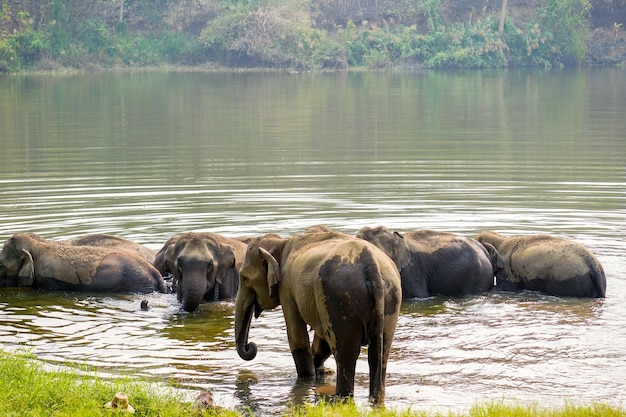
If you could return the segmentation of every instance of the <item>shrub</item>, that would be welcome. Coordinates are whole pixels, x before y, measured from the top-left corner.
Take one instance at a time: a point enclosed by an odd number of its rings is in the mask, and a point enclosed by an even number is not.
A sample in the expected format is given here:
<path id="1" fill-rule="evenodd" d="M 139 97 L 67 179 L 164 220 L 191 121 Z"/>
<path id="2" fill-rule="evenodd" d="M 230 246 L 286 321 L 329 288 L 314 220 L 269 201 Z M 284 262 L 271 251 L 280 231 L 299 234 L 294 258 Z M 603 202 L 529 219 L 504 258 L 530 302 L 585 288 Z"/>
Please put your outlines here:
<path id="1" fill-rule="evenodd" d="M 0 38 L 0 73 L 8 73 L 17 71 L 19 68 L 19 63 L 18 56 L 12 44 Z"/>
<path id="2" fill-rule="evenodd" d="M 588 0 L 547 0 L 544 5 L 537 9 L 527 31 L 527 38 L 529 42 L 529 55 L 535 61 L 553 61 L 558 63 L 571 61 L 580 62 L 584 58 L 586 51 L 586 40 L 589 34 L 588 14 L 591 6 Z"/>

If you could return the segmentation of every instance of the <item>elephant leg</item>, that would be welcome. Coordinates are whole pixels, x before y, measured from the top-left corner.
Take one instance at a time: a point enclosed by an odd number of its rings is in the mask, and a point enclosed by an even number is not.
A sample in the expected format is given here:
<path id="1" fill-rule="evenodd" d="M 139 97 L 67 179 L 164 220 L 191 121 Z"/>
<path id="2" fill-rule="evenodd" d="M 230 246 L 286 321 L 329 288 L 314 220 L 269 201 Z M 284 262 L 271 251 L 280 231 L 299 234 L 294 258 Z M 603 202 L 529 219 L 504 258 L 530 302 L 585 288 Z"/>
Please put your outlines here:
<path id="1" fill-rule="evenodd" d="M 310 350 L 307 348 L 299 348 L 291 351 L 296 367 L 298 378 L 311 378 L 315 376 L 315 369 L 312 356 Z"/>
<path id="2" fill-rule="evenodd" d="M 370 340 L 368 350 L 368 359 L 370 379 L 369 383 L 370 397 L 375 403 L 380 403 L 384 398 L 384 384 L 385 370 L 383 364 L 384 350 L 384 342 L 382 332 L 381 334 L 373 336 Z"/>
<path id="3" fill-rule="evenodd" d="M 330 347 L 327 341 L 320 337 L 316 333 L 312 344 L 312 348 L 314 365 L 316 369 L 322 368 L 326 359 L 330 356 L 332 352 Z"/>
<path id="4" fill-rule="evenodd" d="M 310 378 L 315 376 L 315 369 L 306 322 L 302 318 L 293 302 L 283 303 L 283 312 L 287 329 L 287 334 L 291 351 L 296 367 L 297 373 L 299 378 Z"/>
<path id="5" fill-rule="evenodd" d="M 368 359 L 370 370 L 370 399 L 376 404 L 382 404 L 385 397 L 386 375 L 388 360 L 395 331 L 396 323 L 386 323 L 382 335 L 382 341 L 379 352 L 378 344 L 381 340 L 380 338 L 375 338 L 376 342 L 370 342 L 370 346 L 368 352 Z M 382 362 L 380 368 L 377 366 L 379 359 Z M 376 374 L 379 370 L 380 374 Z"/>
<path id="6" fill-rule="evenodd" d="M 356 364 L 360 352 L 361 344 L 361 335 L 351 334 L 345 329 L 346 333 L 338 333 L 351 336 L 346 337 L 338 337 L 336 350 L 334 354 L 337 365 L 337 369 L 336 396 L 348 397 L 353 396 Z M 352 330 L 352 333 L 359 333 Z"/>

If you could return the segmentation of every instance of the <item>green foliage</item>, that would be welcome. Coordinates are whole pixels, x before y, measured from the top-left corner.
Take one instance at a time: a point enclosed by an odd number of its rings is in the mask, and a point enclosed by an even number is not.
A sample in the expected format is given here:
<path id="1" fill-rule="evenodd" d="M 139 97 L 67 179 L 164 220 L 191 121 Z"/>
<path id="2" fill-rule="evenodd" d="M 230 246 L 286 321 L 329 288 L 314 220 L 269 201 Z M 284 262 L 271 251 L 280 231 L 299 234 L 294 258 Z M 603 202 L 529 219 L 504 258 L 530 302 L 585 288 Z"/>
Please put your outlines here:
<path id="1" fill-rule="evenodd" d="M 161 38 L 159 47 L 162 57 L 168 62 L 173 64 L 180 63 L 178 64 L 191 65 L 200 64 L 206 60 L 205 49 L 201 43 L 197 39 L 180 32 L 174 32 L 166 31 Z"/>
<path id="2" fill-rule="evenodd" d="M 0 38 L 0 73 L 6 73 L 15 72 L 19 70 L 19 62 L 17 54 L 11 43 L 5 40 Z"/>
<path id="3" fill-rule="evenodd" d="M 14 19 L 10 6 L 4 3 L 0 12 L 0 22 L 2 22 L 2 27 L 8 27 L 13 26 L 13 30 L 4 29 L 0 31 L 0 73 L 5 72 L 16 72 L 24 66 L 31 65 L 37 61 L 48 48 L 47 40 L 40 32 L 32 30 L 33 20 L 28 12 L 20 10 L 15 13 Z"/>
<path id="4" fill-rule="evenodd" d="M 223 10 L 221 14 L 207 24 L 201 32 L 199 39 L 207 49 L 210 56 L 219 61 L 227 63 L 237 63 L 239 55 L 245 54 L 238 42 L 240 35 L 244 31 L 246 19 L 248 14 L 248 8 L 240 4 L 236 4 Z"/>
<path id="5" fill-rule="evenodd" d="M 98 19 L 90 19 L 79 23 L 77 27 L 77 32 L 76 39 L 80 42 L 85 45 L 85 49 L 91 52 L 96 52 L 100 50 L 105 49 L 110 45 L 112 36 L 111 32 L 103 21 Z"/>
<path id="6" fill-rule="evenodd" d="M 349 67 L 346 60 L 346 52 L 345 47 L 334 39 L 332 39 L 326 36 L 322 32 L 312 53 L 311 61 L 315 63 L 316 67 L 320 69 L 345 69 Z"/>
<path id="7" fill-rule="evenodd" d="M 570 61 L 581 62 L 586 52 L 586 41 L 590 32 L 588 20 L 588 14 L 591 6 L 588 0 L 547 0 L 544 5 L 537 9 L 530 25 L 528 40 L 529 56 L 534 62 L 557 62 Z"/>
<path id="8" fill-rule="evenodd" d="M 436 30 L 440 28 L 443 24 L 440 12 L 441 4 L 441 0 L 424 0 L 419 3 L 420 4 L 420 8 L 427 17 L 428 21 L 428 28 L 431 32 Z"/>
<path id="9" fill-rule="evenodd" d="M 121 35 L 116 38 L 107 51 L 109 56 L 123 65 L 127 66 L 136 67 L 154 65 L 158 64 L 162 59 L 162 55 L 160 49 L 160 41 L 158 38 L 143 36 L 139 36 Z"/>
<path id="10" fill-rule="evenodd" d="M 406 65 L 429 68 L 483 68 L 517 66 L 546 66 L 579 63 L 585 56 L 589 28 L 588 17 L 590 6 L 589 0 L 546 0 L 535 12 L 531 21 L 522 28 L 507 20 L 501 33 L 498 29 L 498 17 L 483 13 L 465 22 L 451 22 L 444 20 L 441 0 L 398 0 L 380 3 L 381 18 L 370 21 L 351 22 L 323 29 L 316 23 L 332 21 L 332 17 L 320 18 L 315 15 L 316 5 L 309 0 L 292 0 L 288 2 L 276 0 L 126 0 L 122 21 L 119 21 L 119 2 L 99 0 L 50 0 L 32 2 L 31 12 L 36 11 L 36 19 L 24 10 L 13 10 L 5 3 L 0 11 L 0 72 L 13 72 L 36 67 L 42 62 L 46 65 L 79 68 L 158 65 L 164 63 L 199 65 L 211 61 L 223 66 L 310 69 L 342 69 L 354 67 L 381 68 Z"/>
<path id="11" fill-rule="evenodd" d="M 13 45 L 18 54 L 18 59 L 21 66 L 30 66 L 37 62 L 45 53 L 49 49 L 48 40 L 43 36 L 41 32 L 37 32 L 28 30 L 30 31 L 19 32 L 12 36 L 10 41 Z"/>
<path id="12" fill-rule="evenodd" d="M 70 15 L 68 9 L 62 0 L 51 0 L 49 6 L 49 14 L 50 16 L 47 25 L 44 25 L 44 29 L 47 34 L 50 41 L 51 51 L 53 53 L 62 53 L 70 44 L 72 40 L 72 22 L 70 22 Z"/>
<path id="13" fill-rule="evenodd" d="M 456 24 L 446 28 L 442 27 L 425 35 L 420 34 L 414 26 L 399 26 L 395 28 L 385 27 L 381 28 L 373 27 L 357 28 L 353 23 L 338 34 L 348 46 L 348 61 L 351 66 L 384 67 L 400 63 L 411 64 L 419 63 L 430 68 L 470 68 L 503 67 L 507 65 L 509 48 L 502 40 L 497 30 L 497 24 L 492 18 L 464 24 Z"/>
<path id="14" fill-rule="evenodd" d="M 454 25 L 447 31 L 441 34 L 447 41 L 448 49 L 435 54 L 432 59 L 428 60 L 428 66 L 433 67 L 483 68 L 488 67 L 507 67 L 509 48 L 503 40 L 497 30 L 497 22 L 492 16 L 488 16 L 485 20 Z"/>
<path id="15" fill-rule="evenodd" d="M 336 66 L 333 56 L 335 51 L 324 32 L 313 27 L 310 14 L 300 1 L 278 2 L 274 5 L 253 6 L 249 3 L 237 3 L 225 8 L 216 18 L 208 22 L 200 34 L 200 39 L 215 59 L 225 64 L 235 64 L 253 66 L 286 67 L 303 69 L 319 66 Z M 317 57 L 322 61 L 317 61 L 312 57 Z"/>

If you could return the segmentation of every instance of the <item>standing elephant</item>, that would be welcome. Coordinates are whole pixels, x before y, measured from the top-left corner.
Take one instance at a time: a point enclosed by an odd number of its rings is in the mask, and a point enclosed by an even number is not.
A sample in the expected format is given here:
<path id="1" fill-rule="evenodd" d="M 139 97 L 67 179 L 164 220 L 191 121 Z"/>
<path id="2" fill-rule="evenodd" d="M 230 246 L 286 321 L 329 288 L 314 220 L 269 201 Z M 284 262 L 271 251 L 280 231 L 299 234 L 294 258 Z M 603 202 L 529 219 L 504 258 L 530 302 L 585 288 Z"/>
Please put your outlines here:
<path id="1" fill-rule="evenodd" d="M 153 263 L 157 252 L 145 246 L 124 238 L 108 234 L 91 234 L 72 239 L 59 242 L 76 246 L 91 246 L 106 247 L 128 252 L 139 256 L 151 263 Z"/>
<path id="2" fill-rule="evenodd" d="M 357 236 L 372 243 L 385 252 L 395 263 L 400 273 L 404 298 L 421 298 L 438 295 L 457 297 L 489 291 L 494 285 L 494 269 L 488 251 L 477 240 L 448 233 L 429 230 L 421 230 L 402 234 L 394 232 L 383 226 L 373 228 L 365 227 L 358 231 Z"/>
<path id="3" fill-rule="evenodd" d="M 48 289 L 105 292 L 131 292 L 146 293 L 154 291 L 166 292 L 167 288 L 160 273 L 147 261 L 133 254 L 111 248 L 91 246 L 76 246 L 45 239 L 35 234 L 15 234 L 5 242 L 0 255 L 0 276 L 15 278 L 17 286 L 32 286 Z"/>
<path id="4" fill-rule="evenodd" d="M 308 232 L 283 239 L 275 235 L 267 235 L 250 242 L 240 273 L 240 281 L 235 310 L 235 335 L 238 354 L 245 360 L 253 360 L 257 352 L 256 344 L 247 341 L 253 312 L 257 318 L 264 309 L 270 309 L 282 304 L 290 348 L 299 378 L 314 378 L 316 370 L 333 353 L 337 366 L 336 396 L 353 396 L 356 362 L 362 345 L 369 345 L 368 356 L 370 371 L 369 397 L 376 403 L 384 401 L 386 368 L 402 298 L 399 274 L 394 264 L 384 253 L 368 242 L 337 232 Z M 308 324 L 315 332 L 313 345 L 309 344 Z"/>
<path id="5" fill-rule="evenodd" d="M 169 273 L 173 275 L 173 283 L 176 287 L 177 296 L 185 311 L 194 312 L 202 301 L 214 301 L 233 298 L 236 296 L 239 280 L 239 269 L 246 251 L 247 245 L 240 240 L 227 238 L 217 234 L 205 232 L 204 233 L 186 232 L 171 237 L 164 245 L 155 257 L 155 266 L 164 275 Z"/>
<path id="6" fill-rule="evenodd" d="M 489 244 L 493 245 L 499 254 L 501 266 L 496 275 L 497 287 L 505 291 L 512 291 L 531 290 L 559 296 L 601 298 L 605 297 L 606 287 L 606 277 L 602 266 L 599 261 L 587 248 L 580 244 L 563 238 L 549 235 L 540 235 L 513 237 L 506 237 L 492 231 L 485 231 L 477 235 L 476 239 L 484 245 Z"/>

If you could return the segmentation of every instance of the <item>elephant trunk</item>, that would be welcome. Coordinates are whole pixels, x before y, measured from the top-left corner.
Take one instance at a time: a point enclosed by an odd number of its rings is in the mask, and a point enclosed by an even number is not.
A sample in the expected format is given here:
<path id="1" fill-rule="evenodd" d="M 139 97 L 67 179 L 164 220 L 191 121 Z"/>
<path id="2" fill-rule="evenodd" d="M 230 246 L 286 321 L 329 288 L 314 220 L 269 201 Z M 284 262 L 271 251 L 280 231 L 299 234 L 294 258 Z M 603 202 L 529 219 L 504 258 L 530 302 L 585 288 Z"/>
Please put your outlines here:
<path id="1" fill-rule="evenodd" d="M 214 281 L 212 286 L 208 281 L 206 264 L 202 262 L 191 262 L 183 266 L 181 278 L 179 282 L 179 288 L 182 293 L 180 296 L 183 310 L 190 312 L 195 311 L 204 298 L 206 292 L 212 290 L 214 283 Z"/>
<path id="2" fill-rule="evenodd" d="M 254 294 L 241 286 L 237 295 L 235 314 L 235 329 L 236 345 L 237 351 L 240 357 L 245 360 L 251 360 L 255 358 L 257 353 L 257 349 L 256 344 L 252 342 L 248 343 L 248 337 L 255 301 Z"/>

